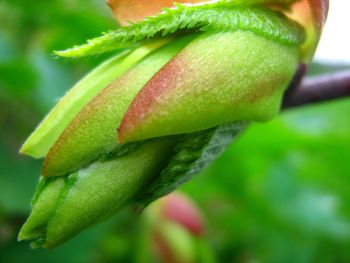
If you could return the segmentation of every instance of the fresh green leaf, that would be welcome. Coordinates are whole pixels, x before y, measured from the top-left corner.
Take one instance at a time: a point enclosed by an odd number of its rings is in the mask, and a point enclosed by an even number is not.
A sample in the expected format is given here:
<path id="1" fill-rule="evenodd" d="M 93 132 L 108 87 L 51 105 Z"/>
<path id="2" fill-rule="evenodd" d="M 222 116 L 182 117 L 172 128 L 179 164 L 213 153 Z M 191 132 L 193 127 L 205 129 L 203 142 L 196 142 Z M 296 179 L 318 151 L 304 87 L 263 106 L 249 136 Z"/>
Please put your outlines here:
<path id="1" fill-rule="evenodd" d="M 302 27 L 298 24 L 290 20 L 281 13 L 277 12 L 261 7 L 254 7 L 240 6 L 234 1 L 218 1 L 220 2 L 198 5 L 186 5 L 176 4 L 174 8 L 167 8 L 157 16 L 149 17 L 142 21 L 126 27 L 122 27 L 117 30 L 106 33 L 100 37 L 89 40 L 87 44 L 79 46 L 63 51 L 55 51 L 56 54 L 63 57 L 77 57 L 100 54 L 108 51 L 122 49 L 132 46 L 137 42 L 149 39 L 159 35 L 164 36 L 180 31 L 184 31 L 194 29 L 204 31 L 224 31 L 245 30 L 274 40 L 284 44 L 295 45 L 301 44 L 304 40 L 304 33 Z"/>

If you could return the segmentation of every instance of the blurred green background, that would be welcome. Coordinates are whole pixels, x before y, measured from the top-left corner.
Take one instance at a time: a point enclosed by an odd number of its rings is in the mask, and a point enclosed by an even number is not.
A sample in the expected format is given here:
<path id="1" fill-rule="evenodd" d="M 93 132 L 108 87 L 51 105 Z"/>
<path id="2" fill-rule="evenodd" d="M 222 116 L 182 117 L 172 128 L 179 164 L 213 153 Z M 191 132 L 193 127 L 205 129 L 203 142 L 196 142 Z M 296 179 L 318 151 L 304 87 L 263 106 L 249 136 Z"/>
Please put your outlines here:
<path id="1" fill-rule="evenodd" d="M 191 196 L 201 209 L 206 223 L 207 232 L 204 238 L 208 249 L 221 262 L 350 262 L 350 98 L 286 111 L 269 124 L 254 124 L 213 164 L 200 175 L 183 187 L 182 191 Z M 70 86 L 101 61 L 105 57 L 100 57 L 69 61 L 52 57 L 52 50 L 62 49 L 81 43 L 103 31 L 115 28 L 116 24 L 103 0 L 44 0 L 40 1 L 18 0 L 1 0 L 0 5 L 0 262 L 155 262 L 151 256 L 140 257 L 145 249 L 139 239 L 143 227 L 132 212 L 126 211 L 85 232 L 61 247 L 52 251 L 31 250 L 27 243 L 18 243 L 15 236 L 30 210 L 30 201 L 39 176 L 41 162 L 17 154 L 20 145 L 41 119 Z M 314 65 L 311 70 L 312 74 L 335 70 L 344 66 Z"/>

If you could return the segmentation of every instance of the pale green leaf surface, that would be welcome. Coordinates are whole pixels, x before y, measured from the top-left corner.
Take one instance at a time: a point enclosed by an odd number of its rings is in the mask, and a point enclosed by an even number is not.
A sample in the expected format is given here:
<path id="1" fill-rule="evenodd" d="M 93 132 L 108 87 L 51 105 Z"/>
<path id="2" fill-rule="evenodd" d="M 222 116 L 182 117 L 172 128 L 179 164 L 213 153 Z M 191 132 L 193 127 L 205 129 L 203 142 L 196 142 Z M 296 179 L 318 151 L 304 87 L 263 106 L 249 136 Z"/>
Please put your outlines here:
<path id="1" fill-rule="evenodd" d="M 147 84 L 136 97 L 126 113 L 119 127 L 118 140 L 123 143 L 170 135 L 189 133 L 203 130 L 223 124 L 241 120 L 266 121 L 272 118 L 279 112 L 281 100 L 284 91 L 294 74 L 298 65 L 299 53 L 298 48 L 281 44 L 245 31 L 234 31 L 236 32 L 205 33 L 186 46 L 175 58 L 158 72 Z"/>

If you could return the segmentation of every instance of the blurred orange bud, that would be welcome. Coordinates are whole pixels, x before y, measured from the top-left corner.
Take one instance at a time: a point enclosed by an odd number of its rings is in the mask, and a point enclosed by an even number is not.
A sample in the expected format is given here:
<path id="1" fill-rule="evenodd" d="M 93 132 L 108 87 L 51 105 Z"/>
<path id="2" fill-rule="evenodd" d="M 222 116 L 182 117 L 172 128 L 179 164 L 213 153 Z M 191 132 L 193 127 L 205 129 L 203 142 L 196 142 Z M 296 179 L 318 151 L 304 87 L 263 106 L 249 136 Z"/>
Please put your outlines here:
<path id="1" fill-rule="evenodd" d="M 326 21 L 329 5 L 329 0 L 301 0 L 292 5 L 291 12 L 287 13 L 287 15 L 302 25 L 306 31 L 306 39 L 305 43 L 301 46 L 301 50 L 302 62 L 309 63 L 313 56 L 320 38 L 322 31 L 324 25 Z"/>
<path id="2" fill-rule="evenodd" d="M 150 231 L 153 249 L 154 252 L 161 262 L 170 263 L 190 263 L 199 262 L 200 254 L 198 246 L 203 245 L 203 237 L 204 229 L 203 218 L 197 206 L 187 197 L 183 194 L 177 193 L 173 193 L 152 204 L 145 212 L 146 217 L 149 219 L 150 225 Z"/>
<path id="3" fill-rule="evenodd" d="M 174 2 L 181 3 L 194 3 L 205 2 L 208 0 L 176 0 L 178 1 L 170 0 L 112 0 L 108 0 L 107 3 L 111 8 L 115 17 L 121 25 L 125 25 L 129 22 L 135 22 L 143 19 L 144 17 L 153 15 L 159 13 L 165 7 L 172 7 Z"/>
<path id="4" fill-rule="evenodd" d="M 203 235 L 204 229 L 202 217 L 198 208 L 189 198 L 182 194 L 176 193 L 169 195 L 162 199 L 161 204 L 161 215 L 164 219 L 169 220 L 178 224 L 182 226 L 195 235 L 199 236 Z"/>

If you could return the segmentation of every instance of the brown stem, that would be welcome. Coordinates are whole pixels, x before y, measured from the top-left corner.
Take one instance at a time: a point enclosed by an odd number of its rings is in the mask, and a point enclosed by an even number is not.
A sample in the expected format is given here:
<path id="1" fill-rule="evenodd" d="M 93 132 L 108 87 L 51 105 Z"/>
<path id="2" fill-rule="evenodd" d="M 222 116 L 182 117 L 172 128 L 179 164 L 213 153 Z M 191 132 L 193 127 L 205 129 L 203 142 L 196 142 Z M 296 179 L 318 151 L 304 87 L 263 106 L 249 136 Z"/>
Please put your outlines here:
<path id="1" fill-rule="evenodd" d="M 313 77 L 308 77 L 302 80 L 301 85 L 298 85 L 298 81 L 294 81 L 286 93 L 285 98 L 283 104 L 283 108 L 289 108 L 297 106 L 331 100 L 343 97 L 347 97 L 350 96 L 350 70 L 345 70 L 334 73 L 330 73 L 317 76 Z"/>

